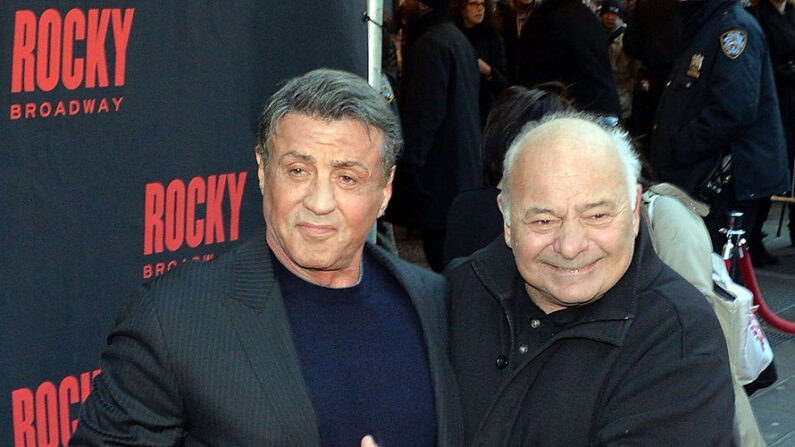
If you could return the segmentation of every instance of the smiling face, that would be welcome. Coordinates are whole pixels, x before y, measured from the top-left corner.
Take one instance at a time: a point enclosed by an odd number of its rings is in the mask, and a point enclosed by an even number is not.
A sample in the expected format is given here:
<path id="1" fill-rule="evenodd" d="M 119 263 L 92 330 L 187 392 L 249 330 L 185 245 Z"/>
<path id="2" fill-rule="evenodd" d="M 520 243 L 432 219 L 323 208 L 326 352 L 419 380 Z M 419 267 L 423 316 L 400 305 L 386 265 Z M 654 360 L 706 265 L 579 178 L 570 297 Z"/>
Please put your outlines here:
<path id="1" fill-rule="evenodd" d="M 541 129 L 545 126 L 555 126 L 554 122 L 538 127 L 539 136 L 529 136 L 522 145 L 510 175 L 510 224 L 505 224 L 505 241 L 513 250 L 519 272 L 525 281 L 528 294 L 538 307 L 548 313 L 568 307 L 595 301 L 616 284 L 626 271 L 633 255 L 635 237 L 638 232 L 640 187 L 634 204 L 630 202 L 628 189 L 621 160 L 610 139 L 604 132 L 592 125 L 579 129 L 578 124 L 562 125 L 557 129 Z"/>
<path id="2" fill-rule="evenodd" d="M 378 217 L 385 209 L 391 194 L 391 177 L 386 182 L 382 179 L 380 150 L 383 143 L 383 132 L 377 129 L 370 129 L 369 133 L 362 123 L 354 120 L 322 121 L 302 114 L 290 113 L 279 119 L 270 142 L 271 151 L 267 168 L 261 155 L 257 152 L 258 174 L 263 195 L 263 210 L 267 228 L 267 243 L 278 259 L 293 273 L 312 282 L 333 287 L 346 287 L 358 281 L 361 256 L 367 235 Z"/>

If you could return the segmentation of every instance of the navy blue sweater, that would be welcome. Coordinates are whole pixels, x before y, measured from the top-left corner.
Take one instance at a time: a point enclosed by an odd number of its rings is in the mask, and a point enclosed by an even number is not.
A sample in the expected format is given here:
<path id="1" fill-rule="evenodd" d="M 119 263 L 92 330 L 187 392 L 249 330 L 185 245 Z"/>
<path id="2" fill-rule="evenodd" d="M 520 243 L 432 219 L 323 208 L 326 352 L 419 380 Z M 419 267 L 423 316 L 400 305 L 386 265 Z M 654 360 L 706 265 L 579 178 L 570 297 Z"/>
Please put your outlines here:
<path id="1" fill-rule="evenodd" d="M 302 370 L 319 422 L 323 446 L 356 447 L 365 434 L 372 434 L 381 447 L 414 446 L 434 446 L 436 439 L 435 409 L 428 362 L 419 320 L 408 296 L 393 277 L 365 253 L 362 278 L 358 284 L 350 288 L 333 289 L 309 283 L 292 274 L 274 258 L 274 263 Z"/>

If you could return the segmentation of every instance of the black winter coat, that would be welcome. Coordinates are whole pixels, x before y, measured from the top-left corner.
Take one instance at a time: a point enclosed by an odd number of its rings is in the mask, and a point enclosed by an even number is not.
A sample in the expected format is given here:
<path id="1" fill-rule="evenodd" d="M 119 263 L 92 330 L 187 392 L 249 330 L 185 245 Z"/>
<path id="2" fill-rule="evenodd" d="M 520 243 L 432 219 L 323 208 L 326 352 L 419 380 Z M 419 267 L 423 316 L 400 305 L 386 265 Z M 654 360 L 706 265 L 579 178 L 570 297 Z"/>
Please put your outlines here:
<path id="1" fill-rule="evenodd" d="M 481 25 L 470 28 L 461 29 L 473 46 L 477 57 L 481 59 L 491 66 L 492 70 L 491 79 L 484 75 L 480 74 L 479 108 L 481 129 L 485 124 L 487 116 L 492 103 L 497 94 L 508 86 L 508 78 L 506 53 L 502 37 L 494 29 Z"/>
<path id="2" fill-rule="evenodd" d="M 543 82 L 558 81 L 569 86 L 575 107 L 580 110 L 619 117 L 621 113 L 618 95 L 612 76 L 605 34 L 597 17 L 579 0 L 544 0 L 525 23 L 518 44 L 517 77 L 522 84 L 530 88 Z"/>
<path id="3" fill-rule="evenodd" d="M 675 62 L 657 111 L 651 142 L 651 163 L 660 181 L 674 183 L 692 195 L 722 156 L 731 152 L 733 159 L 736 200 L 747 200 L 767 197 L 787 191 L 789 187 L 789 177 L 783 132 L 770 59 L 764 35 L 757 21 L 734 0 L 692 0 L 680 3 L 680 11 L 687 14 L 683 22 L 683 50 Z"/>
<path id="4" fill-rule="evenodd" d="M 640 61 L 653 78 L 667 78 L 672 65 L 678 54 L 681 26 L 681 20 L 678 13 L 678 0 L 643 0 L 638 3 L 632 16 L 627 23 L 627 27 L 623 40 L 623 48 L 628 55 Z"/>
<path id="5" fill-rule="evenodd" d="M 766 36 L 777 82 L 784 81 L 795 84 L 795 67 L 792 66 L 795 61 L 795 7 L 787 1 L 783 15 L 769 0 L 760 0 L 752 10 Z"/>
<path id="6" fill-rule="evenodd" d="M 391 221 L 404 225 L 433 229 L 444 229 L 447 209 L 459 192 L 484 185 L 480 152 L 480 132 L 478 104 L 479 72 L 474 51 L 468 40 L 449 19 L 426 17 L 424 22 L 414 29 L 417 38 L 411 41 L 405 58 L 398 96 L 398 102 L 404 134 L 404 155 L 398 163 L 394 185 L 394 193 L 388 214 Z"/>
<path id="7" fill-rule="evenodd" d="M 795 154 L 795 7 L 787 1 L 783 15 L 773 6 L 769 0 L 760 0 L 756 7 L 752 10 L 766 35 L 772 60 L 783 127 L 788 147 L 789 159 L 789 166 L 792 167 L 792 161 Z"/>
<path id="8" fill-rule="evenodd" d="M 509 85 L 515 85 L 519 83 L 517 77 L 518 42 L 519 38 L 517 35 L 517 13 L 511 7 L 509 2 L 500 2 L 496 4 L 496 9 L 495 13 L 499 15 L 502 26 L 502 30 L 501 35 L 505 49 Z"/>
<path id="9" fill-rule="evenodd" d="M 507 301 L 513 298 L 518 276 L 512 253 L 501 238 L 459 263 L 454 263 L 444 272 L 452 287 L 450 331 L 451 358 L 462 395 L 467 446 L 596 446 L 617 445 L 697 447 L 728 446 L 733 428 L 734 399 L 726 345 L 717 318 L 702 294 L 660 261 L 652 247 L 645 224 L 641 223 L 632 262 L 622 279 L 599 300 L 582 307 L 582 313 L 543 345 L 532 347 L 524 354 L 517 353 L 513 316 Z"/>

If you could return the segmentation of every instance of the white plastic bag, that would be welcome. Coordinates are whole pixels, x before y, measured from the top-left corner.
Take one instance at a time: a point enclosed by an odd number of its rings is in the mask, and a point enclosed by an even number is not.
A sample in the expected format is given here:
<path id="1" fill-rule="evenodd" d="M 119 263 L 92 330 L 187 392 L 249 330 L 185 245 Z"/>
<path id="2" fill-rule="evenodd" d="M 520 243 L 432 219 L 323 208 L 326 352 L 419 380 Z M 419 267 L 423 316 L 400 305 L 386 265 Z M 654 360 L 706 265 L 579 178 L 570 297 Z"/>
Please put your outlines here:
<path id="1" fill-rule="evenodd" d="M 723 259 L 717 254 L 713 252 L 713 281 L 724 293 L 717 292 L 710 296 L 709 300 L 718 317 L 724 333 L 729 351 L 730 361 L 734 367 L 734 373 L 740 384 L 744 385 L 754 381 L 759 375 L 773 361 L 773 352 L 765 335 L 754 313 L 757 306 L 753 306 L 753 295 L 751 291 L 733 281 L 727 270 Z"/>

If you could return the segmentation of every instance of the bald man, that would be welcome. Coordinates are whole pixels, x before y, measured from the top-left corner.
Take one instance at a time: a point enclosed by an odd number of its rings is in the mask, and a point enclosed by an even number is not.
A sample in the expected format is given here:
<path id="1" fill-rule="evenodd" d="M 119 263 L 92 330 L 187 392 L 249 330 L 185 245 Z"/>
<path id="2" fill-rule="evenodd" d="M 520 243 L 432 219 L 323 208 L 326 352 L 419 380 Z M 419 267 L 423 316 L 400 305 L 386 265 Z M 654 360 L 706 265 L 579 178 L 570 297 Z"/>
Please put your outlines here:
<path id="1" fill-rule="evenodd" d="M 597 118 L 586 115 L 558 114 L 527 125 L 512 144 L 505 158 L 502 191 L 498 199 L 504 220 L 504 235 L 472 256 L 449 266 L 445 273 L 453 289 L 450 326 L 452 359 L 462 393 L 467 443 L 476 446 L 584 446 L 599 445 L 686 446 L 729 446 L 733 424 L 733 396 L 727 349 L 715 315 L 702 294 L 658 259 L 639 214 L 641 189 L 637 181 L 641 165 L 624 132 L 599 126 Z"/>

